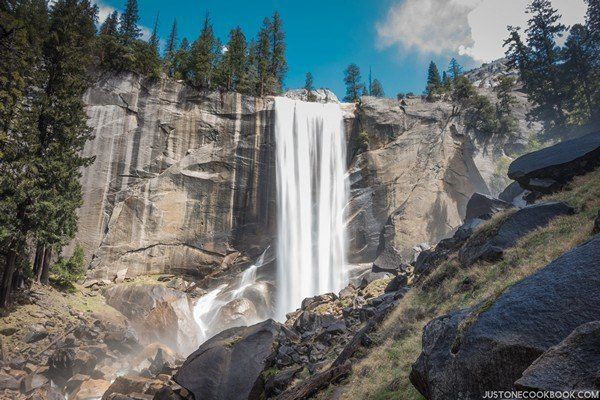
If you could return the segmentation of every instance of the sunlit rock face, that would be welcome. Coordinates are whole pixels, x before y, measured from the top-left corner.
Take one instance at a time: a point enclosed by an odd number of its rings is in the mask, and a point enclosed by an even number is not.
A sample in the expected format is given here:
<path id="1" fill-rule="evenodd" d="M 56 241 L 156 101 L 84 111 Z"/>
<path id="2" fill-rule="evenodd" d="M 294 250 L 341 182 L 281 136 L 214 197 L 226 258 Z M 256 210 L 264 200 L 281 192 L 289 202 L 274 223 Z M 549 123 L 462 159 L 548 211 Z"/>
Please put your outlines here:
<path id="1" fill-rule="evenodd" d="M 265 248 L 274 229 L 275 176 L 273 135 L 269 131 L 272 125 L 272 100 L 253 98 L 232 93 L 202 93 L 172 80 L 143 80 L 133 74 L 102 79 L 85 96 L 89 119 L 95 138 L 86 144 L 85 155 L 97 157 L 94 164 L 83 171 L 84 205 L 79 211 L 79 228 L 76 241 L 83 245 L 91 262 L 91 276 L 113 278 L 118 271 L 126 270 L 128 275 L 168 272 L 202 278 L 220 267 L 225 256 L 235 248 L 252 254 Z"/>

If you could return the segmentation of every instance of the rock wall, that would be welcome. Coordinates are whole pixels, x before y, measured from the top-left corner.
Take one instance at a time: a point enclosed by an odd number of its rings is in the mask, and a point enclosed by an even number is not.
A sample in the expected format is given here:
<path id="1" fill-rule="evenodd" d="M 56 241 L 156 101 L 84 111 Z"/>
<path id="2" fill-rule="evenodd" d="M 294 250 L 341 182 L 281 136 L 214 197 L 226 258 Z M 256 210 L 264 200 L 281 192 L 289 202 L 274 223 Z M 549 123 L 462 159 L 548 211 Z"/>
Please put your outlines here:
<path id="1" fill-rule="evenodd" d="M 234 93 L 200 92 L 172 80 L 145 80 L 133 74 L 103 78 L 85 96 L 95 139 L 87 144 L 84 154 L 96 156 L 95 164 L 83 171 L 84 204 L 79 213 L 79 230 L 76 240 L 84 246 L 91 268 L 90 275 L 100 278 L 112 278 L 118 273 L 132 275 L 168 272 L 200 279 L 212 274 L 227 275 L 228 255 L 237 251 L 255 257 L 271 243 L 275 229 L 276 185 L 272 98 L 259 99 Z M 414 96 L 403 101 L 365 97 L 360 105 L 342 104 L 348 141 L 351 200 L 348 206 L 350 262 L 371 262 L 387 247 L 407 260 L 412 259 L 412 247 L 423 242 L 434 243 L 450 235 L 462 222 L 468 200 L 474 192 L 497 194 L 505 186 L 503 166 L 512 159 L 506 155 L 524 146 L 532 128 L 524 123 L 528 102 L 517 87 L 519 132 L 512 138 L 482 137 L 465 131 L 450 102 L 442 101 L 431 103 Z M 502 66 L 493 65 L 468 74 L 482 93 L 493 97 L 491 87 L 497 74 L 506 73 Z M 369 150 L 357 155 L 356 146 L 366 136 Z M 323 90 L 318 97 L 322 101 L 337 101 L 332 93 Z M 291 96 L 303 96 L 296 90 Z"/>
<path id="2" fill-rule="evenodd" d="M 94 128 L 95 139 L 86 145 L 85 155 L 94 155 L 96 159 L 93 165 L 83 171 L 84 205 L 79 211 L 79 229 L 76 241 L 83 245 L 91 262 L 91 276 L 110 277 L 126 269 L 128 275 L 169 272 L 201 278 L 219 268 L 225 256 L 235 248 L 254 254 L 267 247 L 274 228 L 275 179 L 271 100 L 253 98 L 231 93 L 201 93 L 179 83 L 168 80 L 145 81 L 133 74 L 102 79 L 85 96 L 90 125 Z"/>
<path id="3" fill-rule="evenodd" d="M 462 223 L 468 200 L 475 191 L 487 193 L 488 189 L 469 151 L 470 140 L 453 114 L 451 105 L 443 102 L 427 103 L 418 98 L 406 100 L 402 106 L 395 100 L 364 97 L 359 112 L 359 133 L 368 137 L 370 150 L 357 156 L 350 167 L 351 193 L 349 229 L 351 262 L 365 262 L 374 260 L 385 247 L 392 247 L 405 259 L 412 258 L 412 247 L 422 242 L 434 243 L 448 236 Z"/>

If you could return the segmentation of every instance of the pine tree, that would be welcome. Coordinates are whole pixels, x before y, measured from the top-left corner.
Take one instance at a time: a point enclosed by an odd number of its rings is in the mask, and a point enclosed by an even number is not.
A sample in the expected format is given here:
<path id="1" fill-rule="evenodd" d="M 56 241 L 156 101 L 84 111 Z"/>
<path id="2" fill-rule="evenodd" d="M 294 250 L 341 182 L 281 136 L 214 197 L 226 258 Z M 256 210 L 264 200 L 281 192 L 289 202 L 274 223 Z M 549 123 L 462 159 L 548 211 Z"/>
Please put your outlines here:
<path id="1" fill-rule="evenodd" d="M 258 38 L 256 48 L 256 65 L 258 81 L 257 94 L 262 97 L 270 93 L 270 90 L 275 84 L 270 63 L 273 57 L 272 54 L 272 49 L 270 40 L 271 36 L 271 22 L 269 18 L 264 18 L 263 25 L 258 34 Z"/>
<path id="2" fill-rule="evenodd" d="M 99 33 L 102 35 L 106 35 L 115 37 L 118 36 L 118 32 L 119 16 L 118 12 L 116 10 L 109 14 L 99 29 Z"/>
<path id="3" fill-rule="evenodd" d="M 569 118 L 571 123 L 580 125 L 590 120 L 595 120 L 598 116 L 598 105 L 594 99 L 594 94 L 598 92 L 599 88 L 599 83 L 594 77 L 594 72 L 595 52 L 593 52 L 591 34 L 585 26 L 577 24 L 571 28 L 569 36 L 565 44 L 564 85 L 567 89 L 570 114 Z"/>
<path id="4" fill-rule="evenodd" d="M 427 97 L 429 101 L 433 100 L 434 96 L 440 92 L 441 84 L 441 79 L 439 71 L 436 64 L 432 60 L 429 65 L 428 72 L 426 91 Z"/>
<path id="5" fill-rule="evenodd" d="M 139 18 L 139 14 L 138 9 L 137 0 L 127 0 L 125 8 L 125 12 L 121 15 L 120 22 L 120 27 L 119 32 L 122 38 L 125 43 L 129 43 L 132 41 L 141 37 L 141 31 L 138 26 Z"/>
<path id="6" fill-rule="evenodd" d="M 259 87 L 259 80 L 257 56 L 257 44 L 253 39 L 248 45 L 247 73 L 247 77 L 248 87 L 247 93 L 251 95 L 259 95 L 258 89 Z"/>
<path id="7" fill-rule="evenodd" d="M 221 84 L 226 90 L 230 91 L 249 92 L 247 77 L 247 70 L 248 66 L 247 53 L 247 44 L 245 35 L 239 26 L 230 32 L 228 44 L 226 46 L 227 49 L 220 65 Z"/>
<path id="8" fill-rule="evenodd" d="M 451 90 L 452 86 L 452 78 L 451 80 L 447 73 L 448 72 L 444 71 L 442 73 L 442 81 L 441 81 L 443 89 L 444 92 L 448 92 Z"/>
<path id="9" fill-rule="evenodd" d="M 522 79 L 526 85 L 527 83 L 530 70 L 529 63 L 530 65 L 530 50 L 522 41 L 519 27 L 508 26 L 509 36 L 504 42 L 502 46 L 507 48 L 506 52 L 507 64 L 508 67 L 518 69 Z"/>
<path id="10" fill-rule="evenodd" d="M 284 79 L 288 69 L 285 53 L 286 51 L 285 35 L 281 18 L 278 12 L 275 12 L 272 17 L 272 21 L 270 25 L 271 57 L 270 74 L 275 85 L 270 90 L 271 94 L 278 94 L 282 91 Z"/>
<path id="11" fill-rule="evenodd" d="M 462 68 L 455 58 L 452 58 L 449 64 L 448 71 L 449 75 L 452 80 L 454 80 L 459 76 L 462 74 Z"/>
<path id="12" fill-rule="evenodd" d="M 159 38 L 158 33 L 159 17 L 159 13 L 157 13 L 155 19 L 152 32 L 150 37 L 149 39 L 149 43 L 152 47 L 158 57 L 159 51 Z"/>
<path id="13" fill-rule="evenodd" d="M 516 127 L 517 121 L 512 112 L 513 108 L 516 103 L 516 98 L 511 94 L 515 83 L 514 79 L 508 76 L 501 76 L 498 80 L 496 85 L 493 89 L 498 99 L 496 106 L 496 111 L 498 123 L 498 131 L 502 134 L 510 134 Z"/>
<path id="14" fill-rule="evenodd" d="M 561 53 L 556 44 L 556 38 L 561 37 L 566 28 L 560 21 L 561 16 L 552 7 L 550 0 L 533 0 L 526 10 L 531 15 L 526 32 L 528 46 L 531 50 L 527 68 L 531 70 L 526 76 L 528 80 L 527 87 L 529 96 L 536 106 L 532 113 L 538 120 L 542 120 L 549 126 L 564 124 L 565 118 L 560 73 Z"/>
<path id="15" fill-rule="evenodd" d="M 169 77 L 174 77 L 174 72 L 175 57 L 177 49 L 178 42 L 177 33 L 177 22 L 178 21 L 174 20 L 166 45 L 164 54 L 165 68 Z"/>
<path id="16" fill-rule="evenodd" d="M 313 93 L 315 89 L 314 86 L 313 76 L 311 72 L 307 72 L 305 76 L 305 82 L 304 89 L 306 90 L 307 94 L 307 101 L 312 102 L 316 101 L 316 95 Z"/>
<path id="17" fill-rule="evenodd" d="M 372 83 L 372 86 L 370 95 L 374 97 L 382 98 L 385 97 L 385 93 L 383 87 L 381 83 L 378 79 L 374 79 Z"/>
<path id="18" fill-rule="evenodd" d="M 214 33 L 213 27 L 207 12 L 199 38 L 193 43 L 190 53 L 190 74 L 191 84 L 197 87 L 207 89 L 212 88 L 215 71 L 217 65 L 220 48 L 218 41 Z"/>
<path id="19" fill-rule="evenodd" d="M 352 63 L 347 68 L 344 73 L 345 74 L 344 81 L 346 88 L 346 96 L 344 97 L 344 101 L 349 102 L 359 102 L 362 93 L 365 88 L 363 84 L 359 67 L 356 64 Z"/>

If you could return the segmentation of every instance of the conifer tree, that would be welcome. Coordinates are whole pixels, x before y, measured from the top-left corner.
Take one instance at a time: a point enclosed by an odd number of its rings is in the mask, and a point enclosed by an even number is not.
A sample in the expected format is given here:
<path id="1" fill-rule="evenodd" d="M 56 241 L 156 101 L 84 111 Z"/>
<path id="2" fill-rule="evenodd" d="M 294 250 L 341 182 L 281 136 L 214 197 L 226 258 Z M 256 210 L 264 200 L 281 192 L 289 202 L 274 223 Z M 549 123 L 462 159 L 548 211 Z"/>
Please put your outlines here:
<path id="1" fill-rule="evenodd" d="M 313 93 L 315 89 L 314 86 L 313 76 L 311 72 L 307 72 L 305 76 L 305 80 L 304 89 L 306 90 L 307 94 L 307 101 L 312 102 L 316 101 L 316 95 Z"/>
<path id="2" fill-rule="evenodd" d="M 99 33 L 102 35 L 107 35 L 116 37 L 118 34 L 119 15 L 116 10 L 109 14 L 99 29 Z"/>
<path id="3" fill-rule="evenodd" d="M 371 91 L 370 95 L 374 97 L 382 98 L 385 97 L 385 93 L 383 87 L 381 83 L 378 79 L 374 79 L 372 83 Z"/>
<path id="4" fill-rule="evenodd" d="M 151 35 L 149 39 L 149 43 L 155 52 L 158 57 L 159 51 L 159 42 L 158 31 L 159 17 L 159 13 L 157 13 L 155 19 L 152 32 Z"/>
<path id="5" fill-rule="evenodd" d="M 452 58 L 449 64 L 448 70 L 449 76 L 452 80 L 454 80 L 459 76 L 462 74 L 462 68 L 455 58 Z"/>
<path id="6" fill-rule="evenodd" d="M 138 26 L 139 18 L 139 14 L 138 9 L 137 0 L 127 0 L 124 13 L 122 15 L 121 13 L 119 32 L 122 38 L 125 43 L 129 43 L 141 37 L 141 30 Z"/>
<path id="7" fill-rule="evenodd" d="M 428 69 L 426 92 L 428 100 L 433 100 L 434 95 L 438 94 L 440 92 L 441 84 L 441 79 L 439 71 L 436 64 L 431 60 Z"/>
<path id="8" fill-rule="evenodd" d="M 264 18 L 263 25 L 259 31 L 256 47 L 256 59 L 258 83 L 257 94 L 262 97 L 270 93 L 270 88 L 274 87 L 274 78 L 271 72 L 272 71 L 271 64 L 272 57 L 271 34 L 271 22 L 269 18 Z"/>
<path id="9" fill-rule="evenodd" d="M 166 66 L 169 76 L 173 76 L 173 71 L 172 71 L 174 60 L 175 55 L 177 50 L 178 41 L 177 34 L 177 20 L 175 19 L 172 26 L 166 45 L 164 55 L 165 62 Z"/>
<path id="10" fill-rule="evenodd" d="M 285 52 L 286 52 L 285 33 L 283 29 L 283 24 L 279 13 L 275 12 L 272 17 L 272 21 L 270 25 L 271 56 L 270 75 L 272 76 L 273 86 L 270 90 L 271 94 L 276 94 L 280 93 L 283 87 L 283 82 L 288 69 Z"/>
<path id="11" fill-rule="evenodd" d="M 209 89 L 212 87 L 215 70 L 217 65 L 220 48 L 218 41 L 214 33 L 213 27 L 207 12 L 199 38 L 193 43 L 190 53 L 190 63 L 191 83 L 195 86 L 200 88 Z"/>
<path id="12" fill-rule="evenodd" d="M 245 35 L 239 26 L 230 32 L 229 41 L 226 46 L 226 51 L 220 66 L 220 73 L 222 81 L 222 85 L 226 90 L 233 91 L 237 91 L 246 93 L 249 89 L 247 79 L 247 44 Z"/>
<path id="13" fill-rule="evenodd" d="M 533 115 L 551 125 L 563 125 L 565 121 L 563 98 L 560 75 L 561 52 L 556 43 L 556 39 L 562 36 L 566 28 L 560 21 L 561 16 L 552 7 L 550 0 L 532 0 L 526 11 L 531 15 L 526 31 L 528 47 L 530 48 L 528 64 L 527 68 L 531 70 L 527 75 L 528 82 L 527 86 L 529 97 L 536 104 Z"/>
<path id="14" fill-rule="evenodd" d="M 247 72 L 247 85 L 248 83 L 247 93 L 251 95 L 259 95 L 258 91 L 259 83 L 258 67 L 257 56 L 257 45 L 255 41 L 251 40 L 248 45 Z"/>
<path id="15" fill-rule="evenodd" d="M 344 101 L 349 102 L 359 102 L 362 94 L 365 89 L 361 76 L 360 69 L 356 64 L 352 63 L 347 68 L 344 73 L 345 74 L 344 81 L 346 88 L 346 96 L 344 97 Z"/>

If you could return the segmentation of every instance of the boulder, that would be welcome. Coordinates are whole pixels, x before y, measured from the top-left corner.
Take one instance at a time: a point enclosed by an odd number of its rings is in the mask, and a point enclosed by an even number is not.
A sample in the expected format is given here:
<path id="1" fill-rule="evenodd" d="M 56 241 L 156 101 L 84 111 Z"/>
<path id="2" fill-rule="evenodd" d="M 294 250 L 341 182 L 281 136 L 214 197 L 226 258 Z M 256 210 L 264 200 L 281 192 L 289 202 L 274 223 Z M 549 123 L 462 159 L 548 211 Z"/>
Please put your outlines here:
<path id="1" fill-rule="evenodd" d="M 34 390 L 27 398 L 27 400 L 65 400 L 65 396 L 56 388 L 49 385 L 47 385 Z"/>
<path id="2" fill-rule="evenodd" d="M 47 384 L 50 381 L 43 375 L 34 372 L 25 376 L 21 381 L 21 390 L 26 393 L 28 393 Z"/>
<path id="3" fill-rule="evenodd" d="M 277 345 L 285 337 L 287 330 L 280 324 L 272 320 L 268 320 L 253 326 L 233 328 L 220 333 L 200 346 L 197 351 L 191 354 L 174 377 L 175 381 L 193 394 L 196 399 L 211 400 L 259 399 L 264 385 L 262 372 L 268 367 L 268 361 L 274 357 Z"/>
<path id="4" fill-rule="evenodd" d="M 360 289 L 364 289 L 370 284 L 375 281 L 392 277 L 391 273 L 385 272 L 380 272 L 368 271 L 366 272 L 360 276 L 359 281 L 359 287 Z"/>
<path id="5" fill-rule="evenodd" d="M 555 192 L 574 177 L 591 171 L 600 165 L 600 132 L 594 132 L 579 138 L 562 142 L 550 147 L 524 155 L 515 160 L 509 167 L 508 176 L 519 183 L 522 187 L 538 193 L 546 194 Z"/>
<path id="6" fill-rule="evenodd" d="M 515 383 L 517 388 L 525 390 L 546 391 L 568 391 L 600 389 L 600 321 L 594 321 L 582 325 L 576 328 L 570 335 L 557 345 L 549 349 L 524 371 L 522 377 Z"/>
<path id="7" fill-rule="evenodd" d="M 70 400 L 86 400 L 99 399 L 101 396 L 104 400 L 103 394 L 112 384 L 108 381 L 100 379 L 90 379 L 82 383 L 77 391 L 71 396 L 68 396 Z"/>
<path id="8" fill-rule="evenodd" d="M 157 342 L 164 343 L 174 350 L 183 354 L 188 354 L 198 345 L 198 337 L 196 333 L 199 329 L 195 322 L 188 297 L 184 292 L 166 287 L 161 284 L 121 284 L 112 286 L 102 291 L 107 303 L 122 313 L 129 319 L 139 336 L 139 341 L 145 345 Z"/>
<path id="9" fill-rule="evenodd" d="M 14 390 L 18 390 L 20 387 L 20 380 L 19 380 L 12 376 L 4 373 L 0 371 L 0 391 L 6 389 Z"/>
<path id="10" fill-rule="evenodd" d="M 505 250 L 515 245 L 519 239 L 536 229 L 545 226 L 554 218 L 561 215 L 569 215 L 574 213 L 574 209 L 565 203 L 561 202 L 550 202 L 537 204 L 523 208 L 514 213 L 499 223 L 499 226 L 486 234 L 471 238 L 459 251 L 459 257 L 460 261 L 468 266 L 480 260 L 491 261 L 495 261 L 502 258 L 504 250 Z"/>
<path id="11" fill-rule="evenodd" d="M 214 320 L 214 324 L 218 325 L 222 329 L 227 329 L 232 327 L 248 325 L 251 322 L 259 320 L 256 308 L 253 302 L 245 298 L 238 299 L 235 299 L 229 302 L 219 309 Z"/>
<path id="12" fill-rule="evenodd" d="M 144 393 L 150 386 L 154 381 L 154 380 L 148 378 L 131 375 L 124 375 L 116 378 L 114 382 L 107 388 L 102 397 L 102 400 L 110 399 L 111 395 L 116 393 L 125 395 L 129 395 L 133 393 Z"/>
<path id="13" fill-rule="evenodd" d="M 401 275 L 394 277 L 387 285 L 384 290 L 385 293 L 388 293 L 397 292 L 408 284 L 408 280 L 406 275 Z"/>
<path id="14" fill-rule="evenodd" d="M 424 328 L 422 352 L 412 368 L 410 380 L 427 399 L 477 399 L 483 397 L 485 391 L 496 390 L 512 390 L 515 382 L 532 363 L 536 359 L 552 346 L 557 345 L 580 325 L 600 319 L 600 275 L 597 270 L 600 263 L 600 234 L 585 243 L 566 253 L 539 271 L 507 289 L 492 305 L 487 304 L 434 319 Z"/>
<path id="15" fill-rule="evenodd" d="M 474 219 L 481 219 L 488 220 L 493 214 L 511 207 L 511 204 L 502 200 L 480 193 L 474 193 L 469 200 L 467 204 L 465 220 L 468 221 Z"/>
<path id="16" fill-rule="evenodd" d="M 400 253 L 390 246 L 387 246 L 375 260 L 372 267 L 372 271 L 376 273 L 382 272 L 386 272 L 395 275 L 406 269 L 407 265 L 403 261 L 403 259 Z"/>
<path id="17" fill-rule="evenodd" d="M 512 204 L 521 196 L 522 196 L 525 191 L 525 189 L 521 187 L 519 183 L 514 181 L 508 185 L 498 196 L 499 199 L 507 203 Z"/>
<path id="18" fill-rule="evenodd" d="M 25 335 L 24 341 L 27 343 L 33 343 L 42 340 L 49 334 L 44 326 L 39 324 L 35 324 L 35 325 L 30 326 L 26 334 Z"/>

